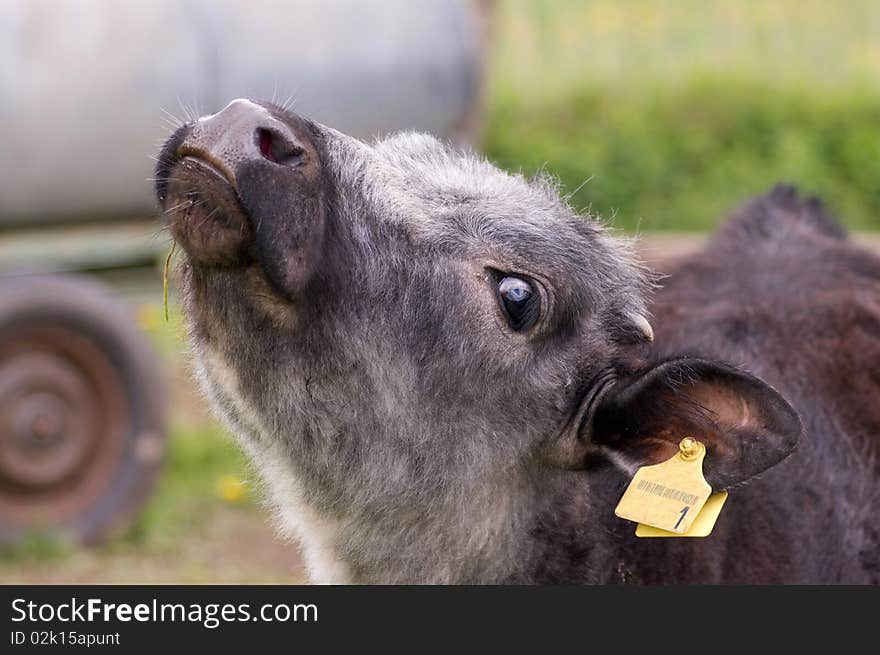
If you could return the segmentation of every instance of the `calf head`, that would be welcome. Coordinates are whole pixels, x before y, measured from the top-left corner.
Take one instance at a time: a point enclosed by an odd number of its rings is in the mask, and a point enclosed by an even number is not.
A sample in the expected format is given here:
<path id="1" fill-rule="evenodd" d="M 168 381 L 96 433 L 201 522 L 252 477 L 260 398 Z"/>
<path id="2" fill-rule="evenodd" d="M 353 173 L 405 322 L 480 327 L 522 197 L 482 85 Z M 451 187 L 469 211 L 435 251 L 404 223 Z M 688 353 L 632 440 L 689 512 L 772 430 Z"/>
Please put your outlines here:
<path id="1" fill-rule="evenodd" d="M 604 455 L 625 469 L 667 458 L 685 433 L 707 440 L 709 481 L 733 485 L 776 463 L 792 450 L 800 429 L 796 415 L 773 390 L 749 375 L 709 361 L 682 359 L 642 368 L 630 363 L 652 335 L 645 308 L 646 276 L 620 241 L 593 219 L 574 214 L 549 181 L 506 174 L 478 157 L 448 149 L 429 136 L 401 133 L 369 145 L 271 105 L 239 99 L 218 113 L 182 127 L 169 139 L 159 158 L 157 191 L 171 232 L 186 252 L 177 270 L 200 379 L 215 407 L 255 461 L 284 525 L 301 539 L 316 579 L 391 581 L 495 581 L 525 578 L 531 535 L 549 489 L 566 479 L 589 495 L 590 475 L 582 469 L 589 453 Z M 612 506 L 594 509 L 611 517 Z"/>

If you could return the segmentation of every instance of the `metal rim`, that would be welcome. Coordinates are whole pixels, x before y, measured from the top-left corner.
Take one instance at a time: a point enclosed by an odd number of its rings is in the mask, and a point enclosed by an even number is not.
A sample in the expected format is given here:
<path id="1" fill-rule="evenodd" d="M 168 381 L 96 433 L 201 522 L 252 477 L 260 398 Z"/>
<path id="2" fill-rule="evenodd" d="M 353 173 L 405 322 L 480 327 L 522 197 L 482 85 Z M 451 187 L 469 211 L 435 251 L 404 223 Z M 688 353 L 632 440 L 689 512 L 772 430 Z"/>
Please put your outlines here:
<path id="1" fill-rule="evenodd" d="M 109 358 L 99 345 L 81 333 L 67 327 L 37 323 L 0 331 L 0 516 L 26 528 L 56 525 L 74 517 L 101 496 L 112 480 L 124 453 L 129 425 L 127 402 L 123 382 Z"/>

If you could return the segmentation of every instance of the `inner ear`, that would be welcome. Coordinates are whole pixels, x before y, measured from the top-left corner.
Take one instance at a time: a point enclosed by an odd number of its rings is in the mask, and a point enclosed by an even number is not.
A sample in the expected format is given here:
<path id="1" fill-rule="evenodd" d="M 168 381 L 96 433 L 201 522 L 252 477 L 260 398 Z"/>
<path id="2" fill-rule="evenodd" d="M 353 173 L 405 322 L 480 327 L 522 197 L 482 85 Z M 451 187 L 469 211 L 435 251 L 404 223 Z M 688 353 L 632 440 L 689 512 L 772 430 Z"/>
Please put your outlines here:
<path id="1" fill-rule="evenodd" d="M 659 463 L 675 455 L 681 438 L 690 436 L 704 443 L 707 451 L 703 466 L 706 478 L 715 489 L 723 489 L 743 482 L 781 461 L 793 451 L 801 432 L 800 420 L 789 404 L 771 387 L 755 377 L 724 364 L 700 359 L 687 358 L 668 361 L 620 380 L 601 400 L 583 436 L 593 445 L 599 447 L 631 475 L 637 467 Z"/>

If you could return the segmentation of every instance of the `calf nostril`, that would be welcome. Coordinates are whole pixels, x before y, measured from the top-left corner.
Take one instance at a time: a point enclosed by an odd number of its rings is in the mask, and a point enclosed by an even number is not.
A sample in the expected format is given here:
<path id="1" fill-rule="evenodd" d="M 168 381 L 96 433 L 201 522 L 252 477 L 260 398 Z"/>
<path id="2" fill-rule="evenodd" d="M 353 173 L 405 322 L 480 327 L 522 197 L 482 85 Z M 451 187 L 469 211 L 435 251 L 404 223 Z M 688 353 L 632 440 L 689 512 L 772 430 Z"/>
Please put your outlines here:
<path id="1" fill-rule="evenodd" d="M 263 156 L 270 161 L 276 162 L 277 160 L 272 150 L 273 141 L 272 134 L 267 130 L 257 129 L 260 150 Z"/>
<path id="2" fill-rule="evenodd" d="M 288 138 L 274 131 L 263 128 L 257 128 L 255 136 L 261 153 L 264 158 L 272 162 L 284 165 L 294 166 L 299 163 L 304 152 L 302 148 L 293 142 Z"/>

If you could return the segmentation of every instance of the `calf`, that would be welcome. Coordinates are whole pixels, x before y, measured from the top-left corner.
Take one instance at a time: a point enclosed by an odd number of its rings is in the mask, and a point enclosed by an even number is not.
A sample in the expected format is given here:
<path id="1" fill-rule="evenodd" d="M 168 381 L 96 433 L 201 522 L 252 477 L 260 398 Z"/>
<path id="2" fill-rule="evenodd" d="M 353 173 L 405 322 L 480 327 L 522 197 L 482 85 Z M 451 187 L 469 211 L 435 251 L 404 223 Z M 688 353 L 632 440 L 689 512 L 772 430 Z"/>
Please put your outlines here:
<path id="1" fill-rule="evenodd" d="M 657 340 L 647 319 L 653 280 L 636 262 L 624 240 L 566 206 L 551 181 L 506 174 L 478 157 L 453 151 L 428 136 L 401 133 L 369 145 L 266 103 L 237 100 L 218 113 L 184 126 L 169 138 L 159 157 L 157 192 L 171 232 L 186 254 L 177 270 L 199 378 L 214 407 L 259 469 L 281 527 L 301 543 L 313 581 L 322 582 L 447 583 L 634 582 L 878 582 L 877 455 L 880 410 L 880 261 L 845 241 L 840 229 L 815 201 L 801 201 L 791 189 L 779 189 L 741 209 L 702 252 L 671 271 L 652 303 Z M 732 492 L 713 534 L 707 539 L 637 539 L 631 523 L 614 517 L 614 507 L 637 467 L 668 459 L 686 434 L 705 442 L 707 481 Z"/>

